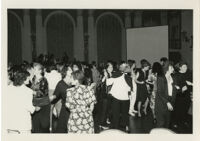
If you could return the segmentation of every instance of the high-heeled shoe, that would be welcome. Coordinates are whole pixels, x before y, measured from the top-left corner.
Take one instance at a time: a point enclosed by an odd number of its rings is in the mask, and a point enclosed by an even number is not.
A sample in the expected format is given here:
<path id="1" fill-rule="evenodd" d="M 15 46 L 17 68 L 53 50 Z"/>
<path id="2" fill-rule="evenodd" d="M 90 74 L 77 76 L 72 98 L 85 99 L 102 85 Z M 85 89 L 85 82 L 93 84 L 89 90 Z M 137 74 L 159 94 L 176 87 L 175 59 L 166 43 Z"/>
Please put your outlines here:
<path id="1" fill-rule="evenodd" d="M 131 116 L 135 117 L 135 113 L 134 113 L 130 111 L 129 110 L 129 115 L 131 115 Z"/>
<path id="2" fill-rule="evenodd" d="M 130 133 L 130 130 L 128 126 L 126 126 L 125 131 L 126 133 Z"/>
<path id="3" fill-rule="evenodd" d="M 147 115 L 147 111 L 145 110 L 143 110 L 144 114 Z"/>
<path id="4" fill-rule="evenodd" d="M 138 113 L 139 112 L 135 110 L 131 111 L 134 113 Z"/>
<path id="5" fill-rule="evenodd" d="M 153 119 L 153 124 L 156 124 L 157 122 L 156 118 Z"/>

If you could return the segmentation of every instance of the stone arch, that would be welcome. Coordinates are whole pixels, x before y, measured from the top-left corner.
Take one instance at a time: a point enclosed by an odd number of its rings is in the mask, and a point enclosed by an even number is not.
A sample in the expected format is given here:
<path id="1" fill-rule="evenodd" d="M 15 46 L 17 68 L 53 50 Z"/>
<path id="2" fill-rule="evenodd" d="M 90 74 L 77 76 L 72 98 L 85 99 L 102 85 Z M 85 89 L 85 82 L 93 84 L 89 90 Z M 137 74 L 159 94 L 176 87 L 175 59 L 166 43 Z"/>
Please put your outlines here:
<path id="1" fill-rule="evenodd" d="M 8 62 L 12 62 L 14 64 L 18 64 L 22 63 L 22 50 L 23 42 L 22 44 L 23 27 L 23 23 L 21 19 L 16 13 L 12 11 L 8 11 L 7 15 L 8 17 L 8 53 L 7 51 L 8 57 Z"/>
<path id="2" fill-rule="evenodd" d="M 74 19 L 68 12 L 60 10 L 58 11 L 54 11 L 49 14 L 46 18 L 44 22 L 44 27 L 46 32 L 47 46 L 48 53 L 53 54 L 54 54 L 56 58 L 61 58 L 64 54 L 66 52 L 69 58 L 69 59 L 73 59 L 74 45 L 74 38 L 76 25 Z M 54 24 L 54 23 L 58 25 L 55 27 L 59 30 L 54 30 L 49 27 L 50 26 Z M 60 21 L 56 23 L 56 21 L 51 21 L 53 17 L 54 18 L 57 17 Z M 65 17 L 66 15 L 66 18 L 63 18 L 63 16 Z M 55 36 L 54 34 L 53 32 L 55 32 Z M 61 26 L 61 27 L 59 26 L 60 24 Z"/>
<path id="3" fill-rule="evenodd" d="M 23 26 L 23 22 L 19 16 L 14 12 L 9 10 L 8 13 L 9 15 L 9 13 L 15 16 L 19 22 L 21 26 L 22 29 Z"/>
<path id="4" fill-rule="evenodd" d="M 116 13 L 112 12 L 105 12 L 101 14 L 97 17 L 97 19 L 95 25 L 96 26 L 97 26 L 98 22 L 103 16 L 110 15 L 114 16 L 120 23 L 121 27 L 123 28 L 124 25 L 122 20 Z"/>
<path id="5" fill-rule="evenodd" d="M 48 21 L 53 15 L 58 14 L 64 14 L 65 15 L 70 19 L 73 24 L 73 25 L 75 29 L 76 23 L 75 25 L 75 20 L 73 18 L 68 12 L 60 10 L 56 11 L 54 11 L 49 14 L 46 18 L 44 22 L 44 27 L 46 27 Z"/>
<path id="6" fill-rule="evenodd" d="M 107 12 L 103 13 L 99 16 L 98 16 L 95 24 L 97 44 L 97 57 L 98 62 L 104 62 L 108 60 L 118 61 L 122 60 L 122 56 L 123 40 L 124 25 L 122 20 L 116 13 L 112 12 Z"/>

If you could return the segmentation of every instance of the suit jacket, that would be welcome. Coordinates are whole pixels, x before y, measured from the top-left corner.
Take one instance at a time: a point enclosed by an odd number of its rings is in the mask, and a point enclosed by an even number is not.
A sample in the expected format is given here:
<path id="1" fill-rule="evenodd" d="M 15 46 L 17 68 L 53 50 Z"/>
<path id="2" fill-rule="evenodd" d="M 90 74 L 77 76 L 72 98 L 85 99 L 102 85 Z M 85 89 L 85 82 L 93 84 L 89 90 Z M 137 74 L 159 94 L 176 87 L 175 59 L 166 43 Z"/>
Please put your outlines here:
<path id="1" fill-rule="evenodd" d="M 173 88 L 172 92 L 172 96 L 169 96 L 168 93 L 168 87 L 167 80 L 165 76 L 161 76 L 163 77 L 157 77 L 157 89 L 155 101 L 155 111 L 164 111 L 162 112 L 168 111 L 167 104 L 168 102 L 172 104 L 172 106 L 174 105 L 176 96 L 176 89 L 173 82 L 172 86 Z M 172 77 L 173 81 L 175 80 Z"/>

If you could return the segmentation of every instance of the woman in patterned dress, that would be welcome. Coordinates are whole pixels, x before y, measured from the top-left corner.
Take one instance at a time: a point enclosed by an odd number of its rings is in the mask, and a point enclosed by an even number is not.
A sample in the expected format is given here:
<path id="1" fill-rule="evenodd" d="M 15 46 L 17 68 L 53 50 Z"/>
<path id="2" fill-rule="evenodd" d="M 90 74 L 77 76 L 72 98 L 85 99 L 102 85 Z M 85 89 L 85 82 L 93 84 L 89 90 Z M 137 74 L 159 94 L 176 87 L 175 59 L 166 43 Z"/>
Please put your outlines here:
<path id="1" fill-rule="evenodd" d="M 94 84 L 90 85 L 92 86 L 88 86 L 82 85 L 82 83 L 84 78 L 84 74 L 82 71 L 78 70 L 78 71 L 73 72 L 72 77 L 72 85 L 74 85 L 74 87 L 69 89 L 67 89 L 66 103 L 66 107 L 69 108 L 70 112 L 70 116 L 68 122 L 68 133 L 94 133 L 94 123 L 92 113 L 96 99 L 94 93 Z"/>

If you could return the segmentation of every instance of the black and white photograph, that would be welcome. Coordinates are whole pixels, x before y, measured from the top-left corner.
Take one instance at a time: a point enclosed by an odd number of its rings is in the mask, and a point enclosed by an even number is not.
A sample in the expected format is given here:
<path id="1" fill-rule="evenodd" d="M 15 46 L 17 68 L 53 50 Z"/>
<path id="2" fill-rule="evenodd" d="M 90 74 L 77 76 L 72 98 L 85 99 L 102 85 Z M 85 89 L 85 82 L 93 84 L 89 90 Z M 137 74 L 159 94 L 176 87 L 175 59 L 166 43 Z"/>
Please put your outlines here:
<path id="1" fill-rule="evenodd" d="M 18 135 L 51 135 L 91 134 L 110 135 L 143 134 L 148 135 L 152 134 L 163 135 L 185 134 L 190 135 L 194 134 L 194 118 L 196 113 L 192 111 L 194 106 L 193 95 L 199 94 L 193 92 L 193 86 L 197 85 L 194 69 L 197 61 L 193 59 L 195 55 L 195 48 L 199 48 L 198 44 L 194 42 L 195 35 L 194 32 L 195 10 L 191 8 L 158 8 L 108 8 L 36 8 L 19 8 L 9 7 L 5 10 L 6 22 L 6 33 L 1 35 L 6 37 L 6 46 L 3 46 L 2 52 L 4 61 L 6 68 L 1 68 L 5 70 L 3 96 L 3 124 L 2 133 L 8 136 Z"/>
<path id="2" fill-rule="evenodd" d="M 105 9 L 83 9 L 8 9 L 8 80 L 9 90 L 7 94 L 9 97 L 8 105 L 17 104 L 16 109 L 12 107 L 8 112 L 8 126 L 7 130 L 11 133 L 15 132 L 20 133 L 24 132 L 31 133 L 99 133 L 114 130 L 124 133 L 143 133 L 156 132 L 157 128 L 161 128 L 170 132 L 179 133 L 192 133 L 192 87 L 193 83 L 192 79 L 193 33 L 193 10 L 139 10 L 129 9 L 125 10 Z M 24 121 L 24 125 L 20 122 L 16 122 L 20 119 Z M 22 111 L 16 115 L 13 111 Z"/>

